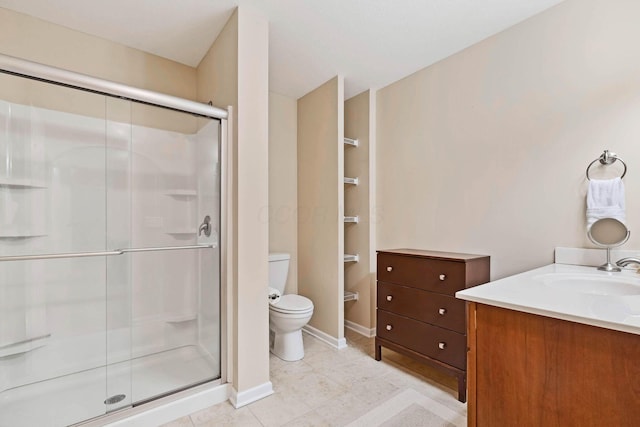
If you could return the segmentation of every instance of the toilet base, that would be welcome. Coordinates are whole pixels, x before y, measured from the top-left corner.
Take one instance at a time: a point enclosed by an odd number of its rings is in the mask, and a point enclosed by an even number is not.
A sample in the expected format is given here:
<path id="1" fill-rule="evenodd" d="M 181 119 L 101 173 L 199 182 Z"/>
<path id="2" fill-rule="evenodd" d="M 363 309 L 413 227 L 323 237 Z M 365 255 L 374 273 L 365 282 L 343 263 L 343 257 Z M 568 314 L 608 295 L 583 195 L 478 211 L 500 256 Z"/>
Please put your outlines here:
<path id="1" fill-rule="evenodd" d="M 304 351 L 302 333 L 301 329 L 290 332 L 279 332 L 269 331 L 274 334 L 272 344 L 270 347 L 270 351 L 276 356 L 285 361 L 296 361 L 301 360 L 304 356 Z"/>

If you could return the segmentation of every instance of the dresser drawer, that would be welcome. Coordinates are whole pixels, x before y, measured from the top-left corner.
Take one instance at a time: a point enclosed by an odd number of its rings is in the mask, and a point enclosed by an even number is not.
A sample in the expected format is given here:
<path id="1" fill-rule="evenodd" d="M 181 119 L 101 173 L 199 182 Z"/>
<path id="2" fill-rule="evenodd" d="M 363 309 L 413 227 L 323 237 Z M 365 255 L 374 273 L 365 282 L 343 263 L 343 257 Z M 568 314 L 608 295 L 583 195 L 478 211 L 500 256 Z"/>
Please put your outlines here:
<path id="1" fill-rule="evenodd" d="M 377 314 L 377 336 L 412 350 L 455 367 L 461 370 L 466 370 L 466 355 L 467 347 L 466 336 L 446 329 L 435 326 L 378 309 Z"/>
<path id="2" fill-rule="evenodd" d="M 414 288 L 381 282 L 377 283 L 377 308 L 455 331 L 464 334 L 466 330 L 465 302 L 454 297 L 420 290 Z"/>
<path id="3" fill-rule="evenodd" d="M 379 253 L 377 257 L 377 278 L 381 281 L 409 286 L 421 289 L 453 296 L 457 291 L 465 288 L 465 263 L 422 258 L 384 253 Z"/>

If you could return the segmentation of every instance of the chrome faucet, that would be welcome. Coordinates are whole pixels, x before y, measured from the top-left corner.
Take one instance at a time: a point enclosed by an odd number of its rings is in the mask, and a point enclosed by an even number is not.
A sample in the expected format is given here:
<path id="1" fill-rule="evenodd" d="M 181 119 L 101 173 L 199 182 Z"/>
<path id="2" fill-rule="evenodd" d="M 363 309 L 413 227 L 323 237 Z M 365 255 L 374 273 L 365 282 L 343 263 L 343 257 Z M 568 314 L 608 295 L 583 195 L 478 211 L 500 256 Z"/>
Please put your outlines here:
<path id="1" fill-rule="evenodd" d="M 620 267 L 626 267 L 631 264 L 638 264 L 639 268 L 640 266 L 640 259 L 631 257 L 627 257 L 621 259 L 616 262 L 616 265 Z"/>

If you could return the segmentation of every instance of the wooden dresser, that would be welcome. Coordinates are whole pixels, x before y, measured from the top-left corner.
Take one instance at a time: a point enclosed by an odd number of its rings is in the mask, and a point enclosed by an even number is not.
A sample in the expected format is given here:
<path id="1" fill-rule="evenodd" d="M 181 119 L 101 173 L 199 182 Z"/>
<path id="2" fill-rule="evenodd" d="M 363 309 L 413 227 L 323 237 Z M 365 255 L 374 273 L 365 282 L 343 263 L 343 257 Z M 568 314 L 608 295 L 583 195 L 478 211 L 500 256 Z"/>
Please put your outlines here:
<path id="1" fill-rule="evenodd" d="M 455 292 L 470 287 L 489 282 L 490 262 L 489 256 L 406 249 L 378 250 L 377 259 L 377 330 L 375 342 L 375 359 L 380 361 L 382 346 L 430 365 L 458 378 L 459 401 L 466 402 L 466 360 L 467 346 L 465 301 L 456 299 Z"/>

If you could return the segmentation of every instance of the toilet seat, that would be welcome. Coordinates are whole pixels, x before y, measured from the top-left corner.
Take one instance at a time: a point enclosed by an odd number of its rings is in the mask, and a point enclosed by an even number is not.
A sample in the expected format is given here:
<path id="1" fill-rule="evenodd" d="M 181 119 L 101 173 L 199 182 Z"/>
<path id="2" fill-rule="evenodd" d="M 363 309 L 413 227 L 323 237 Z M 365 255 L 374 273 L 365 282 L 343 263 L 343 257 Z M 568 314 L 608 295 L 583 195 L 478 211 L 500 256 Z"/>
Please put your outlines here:
<path id="1" fill-rule="evenodd" d="M 303 296 L 295 294 L 287 294 L 283 295 L 277 303 L 270 303 L 270 310 L 275 311 L 281 313 L 301 313 L 313 310 L 314 306 L 311 300 Z"/>

